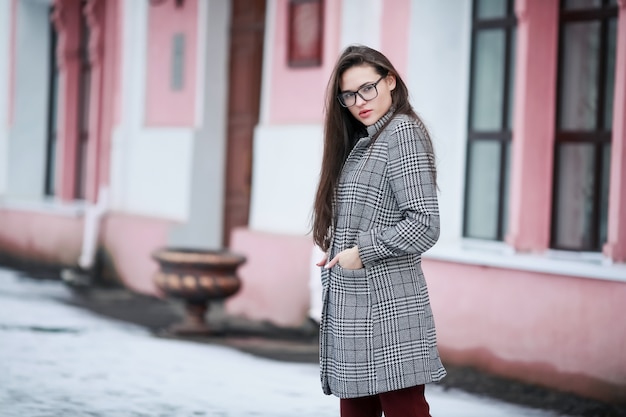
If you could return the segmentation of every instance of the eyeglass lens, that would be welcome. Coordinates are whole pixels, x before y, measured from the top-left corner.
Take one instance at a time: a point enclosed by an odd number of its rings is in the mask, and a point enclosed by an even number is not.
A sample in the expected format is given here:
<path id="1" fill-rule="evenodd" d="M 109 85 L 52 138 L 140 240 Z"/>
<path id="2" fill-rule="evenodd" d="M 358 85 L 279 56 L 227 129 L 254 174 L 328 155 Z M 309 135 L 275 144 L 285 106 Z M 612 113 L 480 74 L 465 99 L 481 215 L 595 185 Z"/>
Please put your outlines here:
<path id="1" fill-rule="evenodd" d="M 363 86 L 355 92 L 345 92 L 338 95 L 339 101 L 344 107 L 348 107 L 352 106 L 356 104 L 356 100 L 357 94 L 365 101 L 370 101 L 377 97 L 378 93 L 376 87 L 380 80 L 385 77 L 381 77 L 379 80 L 374 83 L 368 84 Z"/>

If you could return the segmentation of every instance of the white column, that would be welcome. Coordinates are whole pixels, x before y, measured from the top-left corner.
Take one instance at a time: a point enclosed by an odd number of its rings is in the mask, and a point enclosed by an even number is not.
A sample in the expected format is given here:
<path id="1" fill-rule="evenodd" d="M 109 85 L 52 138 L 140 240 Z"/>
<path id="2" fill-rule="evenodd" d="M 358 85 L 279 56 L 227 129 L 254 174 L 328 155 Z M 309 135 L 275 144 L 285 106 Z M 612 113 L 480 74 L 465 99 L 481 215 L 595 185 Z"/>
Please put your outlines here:
<path id="1" fill-rule="evenodd" d="M 122 9 L 120 15 L 122 19 L 121 30 L 121 63 L 122 67 L 120 81 L 120 120 L 118 125 L 114 127 L 112 135 L 111 152 L 111 172 L 110 201 L 112 209 L 124 211 L 128 205 L 128 192 L 127 179 L 130 172 L 132 141 L 142 128 L 145 110 L 145 72 L 146 64 L 147 2 L 141 1 L 123 1 L 118 5 Z"/>
<path id="2" fill-rule="evenodd" d="M 9 84 L 10 70 L 10 66 L 12 62 L 12 56 L 10 55 L 11 25 L 12 14 L 11 1 L 2 1 L 0 4 L 0 198 L 6 191 L 7 181 L 8 153 L 9 106 L 10 92 Z"/>
<path id="3" fill-rule="evenodd" d="M 380 49 L 381 41 L 381 30 L 382 0 L 343 0 L 341 12 L 341 49 L 350 44 L 363 44 L 376 49 Z"/>

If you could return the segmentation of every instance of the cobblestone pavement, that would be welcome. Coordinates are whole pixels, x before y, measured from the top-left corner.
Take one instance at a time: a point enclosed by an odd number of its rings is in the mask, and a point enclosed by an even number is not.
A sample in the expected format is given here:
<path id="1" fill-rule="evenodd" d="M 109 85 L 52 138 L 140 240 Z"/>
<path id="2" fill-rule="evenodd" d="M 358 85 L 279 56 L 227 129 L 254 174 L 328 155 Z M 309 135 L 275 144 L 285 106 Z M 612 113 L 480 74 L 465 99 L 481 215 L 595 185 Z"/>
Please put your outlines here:
<path id="1" fill-rule="evenodd" d="M 328 417 L 338 415 L 338 399 L 323 395 L 320 390 L 317 365 L 313 363 L 279 361 L 261 357 L 227 346 L 210 343 L 199 343 L 156 337 L 143 327 L 98 316 L 86 310 L 68 304 L 74 293 L 58 281 L 34 280 L 0 268 L 0 417 L 71 417 L 75 416 L 112 417 L 183 417 L 187 416 Z M 436 386 L 428 386 L 427 393 L 433 416 L 458 417 L 555 417 L 554 413 L 517 406 Z"/>

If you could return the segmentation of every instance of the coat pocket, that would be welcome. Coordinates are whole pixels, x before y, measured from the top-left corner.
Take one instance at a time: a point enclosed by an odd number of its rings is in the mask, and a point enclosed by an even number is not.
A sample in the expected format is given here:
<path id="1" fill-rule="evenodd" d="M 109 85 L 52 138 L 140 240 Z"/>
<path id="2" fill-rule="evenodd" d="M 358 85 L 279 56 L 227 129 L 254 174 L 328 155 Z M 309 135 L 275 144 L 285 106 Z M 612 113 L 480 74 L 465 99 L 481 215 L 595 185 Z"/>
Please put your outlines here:
<path id="1" fill-rule="evenodd" d="M 345 269 L 337 264 L 331 269 L 331 275 L 332 285 L 337 289 L 344 291 L 359 293 L 363 292 L 364 293 L 369 292 L 369 284 L 367 280 L 367 271 L 365 268 L 355 269 Z"/>

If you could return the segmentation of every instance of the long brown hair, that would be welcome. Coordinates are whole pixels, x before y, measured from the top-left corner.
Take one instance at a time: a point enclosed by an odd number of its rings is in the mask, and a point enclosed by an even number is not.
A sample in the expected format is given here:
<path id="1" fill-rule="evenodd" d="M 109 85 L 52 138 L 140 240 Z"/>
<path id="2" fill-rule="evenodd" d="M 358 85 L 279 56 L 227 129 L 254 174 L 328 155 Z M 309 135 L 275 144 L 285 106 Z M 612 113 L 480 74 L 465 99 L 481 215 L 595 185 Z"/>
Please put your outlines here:
<path id="1" fill-rule="evenodd" d="M 353 45 L 346 48 L 338 59 L 327 87 L 324 129 L 324 146 L 320 176 L 314 205 L 313 218 L 313 240 L 324 251 L 328 250 L 332 231 L 333 207 L 333 200 L 341 169 L 351 150 L 359 138 L 367 136 L 366 127 L 352 116 L 347 108 L 341 106 L 336 97 L 340 92 L 340 81 L 344 72 L 353 66 L 370 65 L 381 76 L 393 75 L 396 79 L 396 87 L 391 92 L 394 115 L 403 114 L 413 117 L 423 126 L 422 122 L 411 106 L 407 87 L 389 60 L 380 52 L 368 47 L 360 45 Z M 424 127 L 424 132 L 429 150 L 433 151 L 428 133 Z"/>

